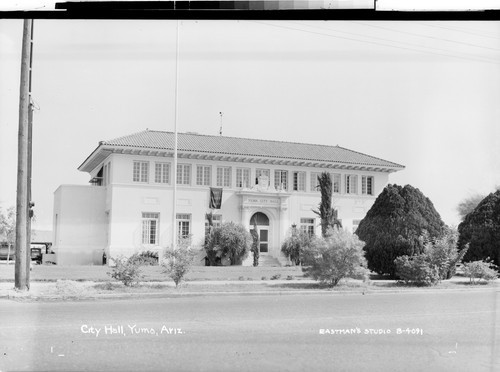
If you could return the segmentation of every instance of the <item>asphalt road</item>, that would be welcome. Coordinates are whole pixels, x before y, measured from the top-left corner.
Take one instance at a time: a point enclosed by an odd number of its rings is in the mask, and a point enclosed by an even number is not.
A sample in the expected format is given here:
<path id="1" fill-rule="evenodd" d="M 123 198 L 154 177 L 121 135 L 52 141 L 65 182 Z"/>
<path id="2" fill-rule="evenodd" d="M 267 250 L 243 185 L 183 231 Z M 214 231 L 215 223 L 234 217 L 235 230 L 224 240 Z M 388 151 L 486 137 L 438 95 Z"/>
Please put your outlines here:
<path id="1" fill-rule="evenodd" d="M 174 371 L 476 371 L 500 371 L 499 299 L 497 290 L 452 291 L 363 295 L 330 295 L 216 296 L 181 298 L 71 302 L 18 302 L 0 299 L 0 371 L 20 370 L 97 371 L 136 371 L 151 370 Z"/>

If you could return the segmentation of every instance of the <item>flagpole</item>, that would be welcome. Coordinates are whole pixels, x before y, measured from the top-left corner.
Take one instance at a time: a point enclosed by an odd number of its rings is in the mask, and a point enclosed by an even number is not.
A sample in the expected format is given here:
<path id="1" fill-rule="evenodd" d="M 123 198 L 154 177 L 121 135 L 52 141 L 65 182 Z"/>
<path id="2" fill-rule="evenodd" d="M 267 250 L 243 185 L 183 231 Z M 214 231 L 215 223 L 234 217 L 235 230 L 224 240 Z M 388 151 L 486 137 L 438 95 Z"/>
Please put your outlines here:
<path id="1" fill-rule="evenodd" d="M 178 141 L 177 125 L 178 117 L 178 66 L 179 44 L 179 20 L 176 20 L 176 39 L 175 72 L 175 76 L 174 119 L 174 147 L 173 186 L 173 197 L 172 220 L 172 247 L 175 251 L 177 245 L 176 212 L 177 183 L 177 163 Z"/>

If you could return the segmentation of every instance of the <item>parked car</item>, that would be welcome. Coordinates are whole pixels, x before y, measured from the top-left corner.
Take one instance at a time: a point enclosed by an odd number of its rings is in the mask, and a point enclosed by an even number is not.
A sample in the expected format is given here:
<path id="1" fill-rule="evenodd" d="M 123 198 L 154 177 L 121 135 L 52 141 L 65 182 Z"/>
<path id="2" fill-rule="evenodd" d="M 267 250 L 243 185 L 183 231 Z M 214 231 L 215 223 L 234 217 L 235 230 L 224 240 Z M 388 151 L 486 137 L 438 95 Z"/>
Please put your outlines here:
<path id="1" fill-rule="evenodd" d="M 9 245 L 6 243 L 1 243 L 0 246 L 0 260 L 7 260 L 8 257 L 10 261 L 15 259 L 15 248 L 12 244 L 12 246 L 10 246 L 10 253 L 9 250 Z"/>
<path id="2" fill-rule="evenodd" d="M 42 262 L 42 252 L 43 254 L 42 248 L 38 247 L 32 247 L 31 250 L 31 259 L 32 261 L 36 261 L 37 264 L 41 264 Z"/>

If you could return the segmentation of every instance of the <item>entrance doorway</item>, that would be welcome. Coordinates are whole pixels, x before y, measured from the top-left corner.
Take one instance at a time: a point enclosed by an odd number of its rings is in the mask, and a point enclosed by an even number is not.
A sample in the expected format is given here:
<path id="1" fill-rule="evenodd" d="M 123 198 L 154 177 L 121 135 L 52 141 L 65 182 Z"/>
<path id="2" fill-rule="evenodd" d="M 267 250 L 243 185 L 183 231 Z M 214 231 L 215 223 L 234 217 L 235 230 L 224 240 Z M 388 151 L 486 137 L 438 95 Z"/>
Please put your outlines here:
<path id="1" fill-rule="evenodd" d="M 258 212 L 251 217 L 250 222 L 250 229 L 253 229 L 256 224 L 259 235 L 259 249 L 260 253 L 268 253 L 269 249 L 269 219 L 264 213 Z"/>

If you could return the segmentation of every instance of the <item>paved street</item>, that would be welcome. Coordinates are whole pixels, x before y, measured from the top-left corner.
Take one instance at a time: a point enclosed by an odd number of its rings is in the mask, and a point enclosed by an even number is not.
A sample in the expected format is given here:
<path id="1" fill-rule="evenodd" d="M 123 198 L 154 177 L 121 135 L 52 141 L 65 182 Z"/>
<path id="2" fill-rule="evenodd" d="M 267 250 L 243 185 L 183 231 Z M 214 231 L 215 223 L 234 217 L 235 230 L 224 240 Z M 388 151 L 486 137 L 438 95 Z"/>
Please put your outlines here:
<path id="1" fill-rule="evenodd" d="M 58 370 L 62 371 L 99 370 L 129 371 L 146 370 L 190 371 L 471 371 L 489 371 L 500 370 L 498 291 L 488 290 L 358 295 L 215 296 L 184 298 L 66 302 L 18 302 L 0 299 L 0 371 L 21 370 Z"/>

